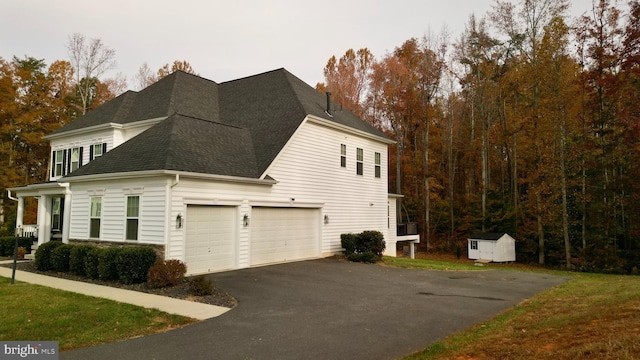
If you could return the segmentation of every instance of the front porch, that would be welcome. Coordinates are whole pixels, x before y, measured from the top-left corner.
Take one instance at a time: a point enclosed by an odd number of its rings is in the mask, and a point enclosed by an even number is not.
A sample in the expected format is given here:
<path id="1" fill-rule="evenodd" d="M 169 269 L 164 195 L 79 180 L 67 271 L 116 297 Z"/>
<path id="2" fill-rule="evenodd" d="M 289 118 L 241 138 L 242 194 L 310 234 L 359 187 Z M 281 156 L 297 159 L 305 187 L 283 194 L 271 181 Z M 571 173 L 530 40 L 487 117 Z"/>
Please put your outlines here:
<path id="1" fill-rule="evenodd" d="M 71 194 L 67 183 L 48 182 L 48 183 L 34 184 L 8 190 L 10 198 L 17 200 L 16 235 L 37 238 L 37 246 L 55 239 L 56 239 L 68 244 L 69 222 Z M 31 197 L 37 200 L 37 219 L 36 224 L 24 224 L 25 215 L 25 199 Z M 15 193 L 15 198 L 11 196 L 11 192 Z"/>

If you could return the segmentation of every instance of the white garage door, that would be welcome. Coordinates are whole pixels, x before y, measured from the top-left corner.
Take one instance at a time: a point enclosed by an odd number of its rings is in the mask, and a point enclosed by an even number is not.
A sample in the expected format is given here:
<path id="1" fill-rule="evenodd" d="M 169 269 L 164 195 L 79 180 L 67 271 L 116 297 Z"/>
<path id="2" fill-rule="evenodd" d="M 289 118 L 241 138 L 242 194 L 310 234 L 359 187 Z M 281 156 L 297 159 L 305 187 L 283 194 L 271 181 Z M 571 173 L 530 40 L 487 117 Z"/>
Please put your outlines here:
<path id="1" fill-rule="evenodd" d="M 189 274 L 197 274 L 231 269 L 235 267 L 235 229 L 236 208 L 221 206 L 204 206 L 188 205 L 187 209 L 186 222 L 186 252 L 185 261 Z"/>
<path id="2" fill-rule="evenodd" d="M 319 256 L 319 231 L 320 221 L 318 209 L 253 207 L 251 225 L 251 252 L 250 260 L 251 265 L 256 265 L 312 258 Z"/>

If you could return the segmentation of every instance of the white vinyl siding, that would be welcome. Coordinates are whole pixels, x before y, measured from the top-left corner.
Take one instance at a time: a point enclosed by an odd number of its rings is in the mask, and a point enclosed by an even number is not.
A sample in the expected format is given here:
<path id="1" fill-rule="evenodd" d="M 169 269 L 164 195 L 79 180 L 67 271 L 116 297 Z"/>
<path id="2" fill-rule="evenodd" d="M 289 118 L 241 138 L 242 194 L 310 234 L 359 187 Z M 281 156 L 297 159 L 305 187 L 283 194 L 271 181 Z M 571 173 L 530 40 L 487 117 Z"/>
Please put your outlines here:
<path id="1" fill-rule="evenodd" d="M 82 223 L 89 224 L 89 205 L 92 192 L 99 188 L 102 193 L 101 220 L 101 229 L 100 240 L 122 242 L 126 240 L 127 214 L 127 203 L 125 199 L 129 196 L 139 196 L 138 236 L 137 243 L 164 244 L 166 235 L 165 227 L 166 221 L 166 214 L 165 207 L 167 196 L 167 178 L 159 177 L 146 179 L 126 180 L 98 181 L 90 183 L 71 183 L 70 188 L 73 193 L 71 200 L 71 207 L 70 238 L 75 239 L 89 239 L 89 226 Z M 86 209 L 86 215 L 77 209 Z M 136 190 L 132 195 L 132 189 Z"/>
<path id="2" fill-rule="evenodd" d="M 374 163 L 374 153 L 379 151 L 381 163 L 381 178 L 387 179 L 387 144 L 354 135 L 348 134 L 313 123 L 307 122 L 299 130 L 267 174 L 279 181 L 270 193 L 273 198 L 286 199 L 295 198 L 294 205 L 305 201 L 322 204 L 322 216 L 328 215 L 330 223 L 322 226 L 322 254 L 341 253 L 340 234 L 368 230 L 377 230 L 387 234 L 388 189 L 387 181 L 378 181 L 371 172 L 365 172 L 363 176 L 356 174 L 356 162 L 347 162 L 347 171 L 336 171 L 335 151 L 342 143 L 347 145 L 348 157 L 356 157 L 356 148 L 363 148 L 363 163 Z"/>

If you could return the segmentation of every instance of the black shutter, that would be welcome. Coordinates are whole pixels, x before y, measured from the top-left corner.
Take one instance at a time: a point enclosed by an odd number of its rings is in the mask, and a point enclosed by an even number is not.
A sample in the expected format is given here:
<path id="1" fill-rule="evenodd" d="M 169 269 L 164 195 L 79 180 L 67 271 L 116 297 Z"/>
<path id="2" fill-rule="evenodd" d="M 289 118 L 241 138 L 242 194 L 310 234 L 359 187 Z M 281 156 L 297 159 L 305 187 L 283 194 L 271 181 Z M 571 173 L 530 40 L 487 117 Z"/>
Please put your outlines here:
<path id="1" fill-rule="evenodd" d="M 102 155 L 104 155 L 107 151 L 107 143 L 102 143 Z"/>
<path id="2" fill-rule="evenodd" d="M 80 147 L 79 150 L 79 166 L 80 168 L 83 164 L 83 147 Z"/>
<path id="3" fill-rule="evenodd" d="M 51 177 L 55 177 L 56 174 L 55 173 L 56 153 L 56 152 L 54 149 L 52 152 L 51 170 Z"/>
<path id="4" fill-rule="evenodd" d="M 69 152 L 65 149 L 64 151 L 63 149 L 62 167 L 62 174 L 59 175 L 66 175 L 67 163 L 67 152 Z"/>
<path id="5" fill-rule="evenodd" d="M 94 158 L 94 148 L 93 150 L 94 146 L 92 145 L 89 146 L 90 152 L 89 157 L 89 161 L 92 161 Z"/>

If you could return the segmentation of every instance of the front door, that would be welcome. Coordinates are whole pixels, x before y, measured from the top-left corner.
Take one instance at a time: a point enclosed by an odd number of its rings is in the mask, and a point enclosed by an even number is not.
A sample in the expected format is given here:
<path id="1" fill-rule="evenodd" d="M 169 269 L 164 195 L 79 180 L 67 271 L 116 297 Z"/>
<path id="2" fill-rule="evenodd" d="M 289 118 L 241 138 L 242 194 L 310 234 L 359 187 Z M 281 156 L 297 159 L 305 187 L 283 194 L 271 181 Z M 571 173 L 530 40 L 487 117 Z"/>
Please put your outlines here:
<path id="1" fill-rule="evenodd" d="M 52 197 L 51 228 L 51 233 L 52 239 L 61 239 L 62 235 L 63 220 L 64 206 L 64 197 Z"/>

